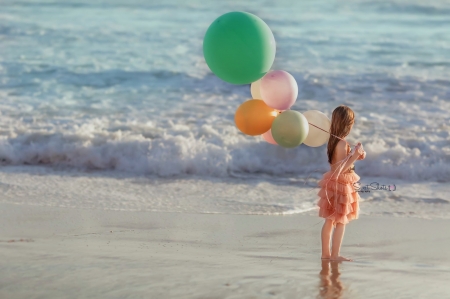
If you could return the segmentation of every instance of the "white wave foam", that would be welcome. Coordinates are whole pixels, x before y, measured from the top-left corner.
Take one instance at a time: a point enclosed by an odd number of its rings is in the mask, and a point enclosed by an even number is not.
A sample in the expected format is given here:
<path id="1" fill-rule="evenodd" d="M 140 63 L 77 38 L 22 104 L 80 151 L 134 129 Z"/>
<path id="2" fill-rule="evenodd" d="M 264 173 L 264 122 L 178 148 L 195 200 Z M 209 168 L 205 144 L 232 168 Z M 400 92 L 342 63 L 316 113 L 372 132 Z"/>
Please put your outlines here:
<path id="1" fill-rule="evenodd" d="M 50 129 L 32 130 L 33 123 L 25 130 L 21 128 L 0 137 L 0 159 L 7 165 L 40 164 L 63 165 L 81 168 L 122 171 L 139 174 L 153 174 L 161 176 L 192 175 L 224 177 L 238 173 L 263 174 L 274 176 L 308 176 L 316 177 L 328 170 L 326 147 L 312 148 L 303 145 L 294 149 L 286 149 L 266 143 L 259 137 L 243 136 L 232 124 L 216 127 L 212 125 L 204 124 L 198 127 L 181 123 L 172 123 L 169 127 L 161 128 L 156 121 L 139 125 L 135 123 L 111 123 L 97 119 L 66 131 L 57 125 Z M 362 176 L 366 175 L 414 180 L 425 180 L 450 181 L 450 162 L 448 145 L 439 147 L 438 144 L 445 144 L 445 140 L 435 137 L 434 143 L 422 136 L 419 140 L 404 134 L 388 138 L 360 135 L 359 141 L 363 143 L 368 156 L 365 160 L 355 162 L 357 173 Z"/>

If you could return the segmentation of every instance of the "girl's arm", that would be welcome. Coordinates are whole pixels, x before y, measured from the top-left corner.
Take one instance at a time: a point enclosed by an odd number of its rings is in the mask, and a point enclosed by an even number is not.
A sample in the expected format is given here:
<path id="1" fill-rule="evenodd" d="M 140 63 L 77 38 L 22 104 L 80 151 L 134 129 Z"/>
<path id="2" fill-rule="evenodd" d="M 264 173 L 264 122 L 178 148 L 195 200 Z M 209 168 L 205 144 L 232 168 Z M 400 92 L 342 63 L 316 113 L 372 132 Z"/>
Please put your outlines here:
<path id="1" fill-rule="evenodd" d="M 336 148 L 337 154 L 336 152 L 336 157 L 337 161 L 341 161 L 345 159 L 347 157 L 347 145 L 345 141 L 341 140 L 337 145 Z M 353 153 L 349 153 L 348 155 L 352 155 L 351 156 L 344 165 L 341 172 L 344 172 L 357 160 L 360 155 L 358 152 L 359 147 L 355 147 L 355 151 Z"/>

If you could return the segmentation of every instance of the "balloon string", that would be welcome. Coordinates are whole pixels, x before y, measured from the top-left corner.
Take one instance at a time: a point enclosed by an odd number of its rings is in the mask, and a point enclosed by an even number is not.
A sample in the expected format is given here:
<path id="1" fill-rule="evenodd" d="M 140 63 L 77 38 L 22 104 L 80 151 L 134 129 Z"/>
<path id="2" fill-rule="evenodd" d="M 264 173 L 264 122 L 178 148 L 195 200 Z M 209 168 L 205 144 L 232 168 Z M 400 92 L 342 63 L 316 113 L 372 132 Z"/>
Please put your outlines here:
<path id="1" fill-rule="evenodd" d="M 338 203 L 337 200 L 338 198 L 335 193 L 334 196 L 334 204 L 335 205 L 331 205 L 330 200 L 328 196 L 328 190 L 327 186 L 329 182 L 330 181 L 331 181 L 335 172 L 339 169 L 339 171 L 336 177 L 335 191 L 337 191 L 338 181 L 338 179 L 340 175 L 345 164 L 348 160 L 353 154 L 351 155 L 346 155 L 348 156 L 344 159 L 342 161 L 338 168 L 335 169 L 333 173 L 327 181 L 327 182 L 325 185 L 325 191 L 327 200 L 331 207 L 332 206 L 333 208 L 333 213 L 329 216 L 326 218 L 330 217 L 336 213 L 336 208 Z M 336 222 L 334 222 L 334 226 L 336 226 Z"/>
<path id="2" fill-rule="evenodd" d="M 327 131 L 315 125 L 308 122 L 309 124 L 329 134 L 339 139 L 347 142 L 348 143 L 348 142 L 342 138 L 330 133 L 330 132 Z M 352 144 L 350 144 L 349 142 L 350 145 L 354 145 Z"/>
<path id="3" fill-rule="evenodd" d="M 329 134 L 339 139 L 347 142 L 348 143 L 347 141 L 342 138 L 330 133 L 330 132 L 327 131 L 315 125 L 308 122 L 308 124 L 309 124 Z M 279 114 L 283 112 L 279 110 L 277 110 L 275 108 L 275 112 L 276 110 Z M 353 145 L 355 144 L 351 144 L 350 143 L 348 144 Z"/>
<path id="4" fill-rule="evenodd" d="M 343 163 L 344 159 L 345 161 L 352 155 L 348 156 L 345 158 L 341 160 L 336 162 L 337 163 L 330 164 L 330 167 L 332 167 L 332 166 L 337 164 L 338 163 Z M 304 185 L 305 185 L 307 180 L 309 179 L 310 175 L 308 175 L 307 179 L 305 181 Z M 352 151 L 352 150 L 351 148 L 349 153 L 353 152 Z M 312 171 L 320 170 L 321 169 L 316 169 Z M 312 188 L 312 189 L 307 192 L 309 192 L 315 188 Z"/>
<path id="5" fill-rule="evenodd" d="M 331 205 L 330 199 L 328 195 L 328 190 L 327 186 L 330 180 L 332 180 L 334 174 L 339 168 L 338 176 L 337 174 L 336 179 L 335 190 L 337 190 L 338 179 L 346 162 L 353 155 L 347 155 L 346 158 L 331 165 L 334 165 L 338 163 L 341 163 L 338 168 L 337 167 L 334 171 L 326 181 L 325 188 L 326 197 L 329 204 L 333 209 L 333 213 L 326 218 L 328 218 L 332 216 L 336 213 L 337 199 L 336 195 L 335 197 L 334 195 L 334 205 Z M 309 192 L 313 190 L 318 187 L 314 187 L 316 188 L 312 188 L 306 192 Z M 336 228 L 336 224 L 335 220 L 333 224 Z M 306 180 L 305 183 L 306 185 Z"/>

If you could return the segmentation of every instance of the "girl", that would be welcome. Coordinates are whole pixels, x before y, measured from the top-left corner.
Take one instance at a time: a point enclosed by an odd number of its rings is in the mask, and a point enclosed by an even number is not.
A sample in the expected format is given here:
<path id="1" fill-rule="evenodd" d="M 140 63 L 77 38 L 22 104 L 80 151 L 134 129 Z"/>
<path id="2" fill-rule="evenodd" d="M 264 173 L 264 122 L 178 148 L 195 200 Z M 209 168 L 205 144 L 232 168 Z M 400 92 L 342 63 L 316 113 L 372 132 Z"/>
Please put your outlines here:
<path id="1" fill-rule="evenodd" d="M 342 105 L 333 110 L 330 131 L 330 135 L 327 152 L 331 170 L 325 173 L 322 178 L 318 183 L 321 188 L 317 195 L 321 197 L 317 204 L 319 207 L 319 216 L 326 219 L 321 232 L 322 246 L 322 259 L 328 259 L 336 261 L 351 261 L 353 260 L 339 255 L 341 245 L 345 229 L 345 225 L 354 219 L 358 219 L 359 211 L 359 195 L 354 188 L 354 184 L 359 181 L 360 177 L 354 172 L 354 161 L 365 159 L 365 153 L 361 143 L 357 144 L 352 153 L 350 146 L 343 138 L 349 134 L 355 121 L 355 114 L 349 107 Z M 333 226 L 335 227 L 333 234 L 331 250 L 330 249 L 330 239 Z"/>

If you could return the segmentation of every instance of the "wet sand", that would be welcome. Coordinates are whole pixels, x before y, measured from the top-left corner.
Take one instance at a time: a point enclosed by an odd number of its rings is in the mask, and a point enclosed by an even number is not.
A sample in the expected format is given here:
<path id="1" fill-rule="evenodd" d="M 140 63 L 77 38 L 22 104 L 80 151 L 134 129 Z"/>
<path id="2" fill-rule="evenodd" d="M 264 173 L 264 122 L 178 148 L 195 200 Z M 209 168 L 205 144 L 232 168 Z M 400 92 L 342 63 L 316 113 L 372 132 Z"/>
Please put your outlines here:
<path id="1" fill-rule="evenodd" d="M 448 253 L 450 242 L 450 220 L 364 216 L 350 223 L 346 229 L 341 254 L 353 258 L 353 262 L 323 262 L 320 258 L 320 232 L 323 219 L 306 215 L 270 216 L 104 211 L 8 204 L 1 202 L 0 207 L 0 298 L 277 298 L 450 298 L 450 260 Z"/>

